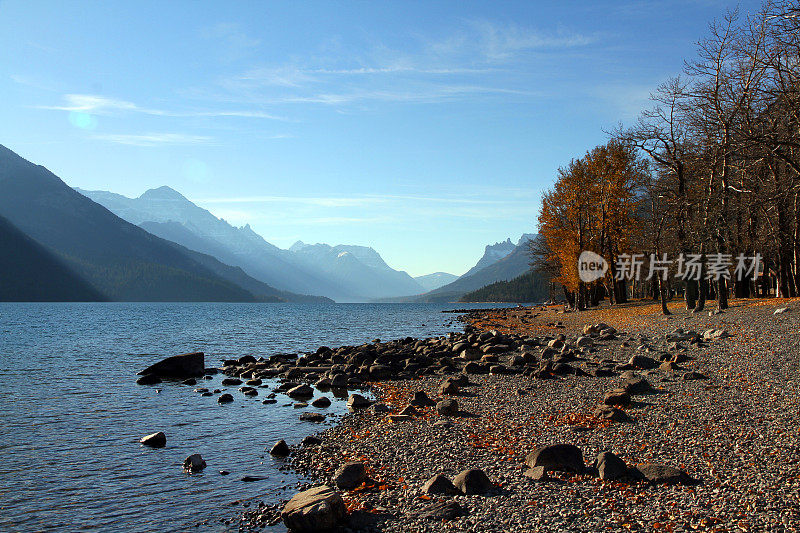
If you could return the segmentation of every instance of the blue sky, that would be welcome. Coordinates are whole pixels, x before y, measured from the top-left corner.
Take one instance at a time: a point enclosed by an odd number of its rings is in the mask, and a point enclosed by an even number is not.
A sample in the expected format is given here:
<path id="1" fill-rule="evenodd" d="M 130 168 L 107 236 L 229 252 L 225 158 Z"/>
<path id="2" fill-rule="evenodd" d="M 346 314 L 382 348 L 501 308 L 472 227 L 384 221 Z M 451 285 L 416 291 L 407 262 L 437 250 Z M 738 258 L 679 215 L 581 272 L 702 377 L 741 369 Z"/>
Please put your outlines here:
<path id="1" fill-rule="evenodd" d="M 147 189 L 167 184 L 236 226 L 248 223 L 269 241 L 284 248 L 296 241 L 371 245 L 393 266 L 416 275 L 442 270 L 461 275 L 481 256 L 485 244 L 535 231 L 540 192 L 551 184 L 557 168 L 607 139 L 603 131 L 637 117 L 653 87 L 681 70 L 710 21 L 738 3 L 730 1 L 624 2 L 176 2 L 48 2 L 0 0 L 0 142 L 32 161 L 45 165 L 72 186 L 137 196 Z M 758 9 L 759 2 L 740 2 L 743 14 Z"/>

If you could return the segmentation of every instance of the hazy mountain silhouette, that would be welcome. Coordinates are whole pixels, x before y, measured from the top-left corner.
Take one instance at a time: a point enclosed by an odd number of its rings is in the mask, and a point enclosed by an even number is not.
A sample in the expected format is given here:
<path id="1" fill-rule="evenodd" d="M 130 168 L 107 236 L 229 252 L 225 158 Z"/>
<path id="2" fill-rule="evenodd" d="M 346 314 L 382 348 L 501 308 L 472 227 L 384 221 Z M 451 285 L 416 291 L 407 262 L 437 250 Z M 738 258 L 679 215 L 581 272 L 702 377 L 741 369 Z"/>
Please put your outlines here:
<path id="1" fill-rule="evenodd" d="M 105 298 L 89 284 L 72 271 L 60 260 L 42 246 L 16 228 L 5 217 L 0 217 L 0 301 L 101 301 Z"/>
<path id="2" fill-rule="evenodd" d="M 227 269 L 212 258 L 193 257 L 183 249 L 121 219 L 103 207 L 73 190 L 47 169 L 29 162 L 0 144 L 0 213 L 21 231 L 39 243 L 107 299 L 125 301 L 262 301 L 264 297 L 256 295 L 218 274 Z M 236 276 L 232 271 L 227 277 Z"/>
<path id="3" fill-rule="evenodd" d="M 366 300 L 385 297 L 400 296 L 416 294 L 424 290 L 412 277 L 405 272 L 395 270 L 388 266 L 376 251 L 370 247 L 347 245 L 332 246 L 325 244 L 308 245 L 298 241 L 290 249 L 296 256 L 298 261 L 312 268 L 320 269 L 333 279 L 349 294 L 360 300 Z"/>
<path id="4" fill-rule="evenodd" d="M 457 301 L 467 293 L 472 292 L 499 281 L 509 281 L 522 275 L 530 270 L 530 260 L 527 243 L 529 239 L 535 238 L 534 234 L 524 234 L 511 252 L 478 270 L 472 269 L 467 273 L 451 283 L 419 296 L 415 301 L 428 302 L 444 302 Z M 507 248 L 507 243 L 511 243 L 510 238 L 508 241 L 485 247 L 487 252 L 496 252 L 500 253 Z M 487 257 L 487 253 L 481 258 L 481 262 Z M 500 248 L 495 248 L 499 244 L 504 246 Z"/>
<path id="5" fill-rule="evenodd" d="M 361 301 L 382 296 L 413 295 L 425 290 L 405 273 L 391 269 L 373 249 L 360 246 L 347 246 L 309 245 L 299 242 L 288 250 L 280 249 L 265 240 L 247 225 L 237 228 L 190 201 L 173 189 L 163 186 L 147 191 L 136 199 L 105 191 L 78 191 L 106 207 L 119 216 L 165 239 L 173 241 L 193 250 L 212 255 L 227 264 L 239 266 L 248 274 L 272 286 L 289 291 L 323 295 L 341 301 Z"/>
<path id="6" fill-rule="evenodd" d="M 492 245 L 486 245 L 484 254 L 474 266 L 460 277 L 466 277 L 476 273 L 486 267 L 487 267 L 512 253 L 516 247 L 509 238 L 505 241 L 499 242 Z"/>
<path id="7" fill-rule="evenodd" d="M 436 272 L 434 273 L 415 277 L 414 279 L 422 286 L 424 290 L 429 291 L 433 290 L 448 284 L 456 280 L 459 276 L 443 272 Z"/>

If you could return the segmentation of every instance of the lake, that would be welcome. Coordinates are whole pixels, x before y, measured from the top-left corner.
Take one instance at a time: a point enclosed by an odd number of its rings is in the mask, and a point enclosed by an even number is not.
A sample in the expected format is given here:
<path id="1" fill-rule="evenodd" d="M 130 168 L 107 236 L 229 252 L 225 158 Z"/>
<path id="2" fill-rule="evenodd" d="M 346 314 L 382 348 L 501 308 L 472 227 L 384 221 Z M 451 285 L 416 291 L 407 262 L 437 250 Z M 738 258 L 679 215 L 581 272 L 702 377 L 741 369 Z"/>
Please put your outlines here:
<path id="1" fill-rule="evenodd" d="M 221 360 L 249 355 L 266 357 L 279 352 L 313 351 L 320 345 L 336 346 L 407 337 L 429 337 L 463 329 L 455 315 L 440 312 L 445 309 L 498 307 L 491 304 L 320 304 L 118 303 L 0 303 L 0 422 L 4 428 L 0 440 L 0 530 L 199 531 L 236 530 L 224 522 L 242 509 L 242 503 L 255 499 L 275 503 L 294 494 L 299 478 L 289 469 L 279 469 L 286 462 L 269 456 L 269 448 L 282 437 L 291 445 L 326 426 L 297 420 L 303 410 L 294 409 L 290 398 L 278 393 L 276 404 L 265 405 L 260 402 L 278 383 L 259 390 L 259 397 L 248 398 L 229 386 L 236 401 L 225 406 L 192 390 L 197 387 L 221 388 L 221 374 L 194 387 L 168 382 L 153 387 L 135 385 L 137 371 L 169 355 L 197 351 L 206 352 L 206 367 L 221 366 Z M 200 453 L 209 465 L 202 474 L 189 475 L 182 471 L 182 461 L 191 453 Z M 149 450 L 137 443 L 141 436 L 158 431 L 167 433 L 167 447 Z M 345 412 L 345 401 L 328 396 L 334 401 L 327 411 L 329 425 Z M 242 482 L 243 475 L 264 478 L 255 482 Z"/>

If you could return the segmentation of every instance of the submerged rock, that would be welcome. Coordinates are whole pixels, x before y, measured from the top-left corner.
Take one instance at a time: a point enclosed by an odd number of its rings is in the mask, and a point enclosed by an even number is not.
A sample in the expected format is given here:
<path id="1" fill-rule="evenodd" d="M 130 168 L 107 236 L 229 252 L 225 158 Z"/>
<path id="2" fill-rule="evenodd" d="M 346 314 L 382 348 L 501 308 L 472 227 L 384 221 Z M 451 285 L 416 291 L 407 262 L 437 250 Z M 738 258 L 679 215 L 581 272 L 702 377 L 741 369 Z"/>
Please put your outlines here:
<path id="1" fill-rule="evenodd" d="M 166 435 L 162 432 L 157 432 L 143 437 L 138 441 L 143 445 L 156 448 L 163 448 L 166 444 Z"/>
<path id="2" fill-rule="evenodd" d="M 277 457 L 284 457 L 289 456 L 290 450 L 285 440 L 281 439 L 274 444 L 270 451 L 270 454 Z"/>
<path id="3" fill-rule="evenodd" d="M 161 378 L 182 379 L 203 376 L 205 369 L 203 352 L 193 352 L 169 357 L 150 366 L 140 372 L 139 375 L 151 375 Z"/>
<path id="4" fill-rule="evenodd" d="M 200 454 L 195 453 L 186 458 L 183 464 L 183 468 L 186 472 L 193 473 L 198 472 L 202 470 L 206 467 L 206 463 Z"/>

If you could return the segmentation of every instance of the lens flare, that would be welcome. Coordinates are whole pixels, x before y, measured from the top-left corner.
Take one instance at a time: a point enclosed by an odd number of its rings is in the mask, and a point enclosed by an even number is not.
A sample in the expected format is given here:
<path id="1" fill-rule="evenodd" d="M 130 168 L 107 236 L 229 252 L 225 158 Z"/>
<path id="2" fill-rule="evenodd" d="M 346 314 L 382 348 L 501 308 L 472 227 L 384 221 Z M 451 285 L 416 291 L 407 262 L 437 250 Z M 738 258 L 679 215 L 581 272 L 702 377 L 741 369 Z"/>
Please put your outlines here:
<path id="1" fill-rule="evenodd" d="M 195 182 L 207 182 L 210 178 L 210 170 L 207 164 L 202 161 L 195 159 L 187 159 L 183 165 L 183 174 L 188 179 Z"/>
<path id="2" fill-rule="evenodd" d="M 74 126 L 81 129 L 90 130 L 94 129 L 97 125 L 97 121 L 95 117 L 89 114 L 84 112 L 73 111 L 69 113 L 69 122 Z"/>

